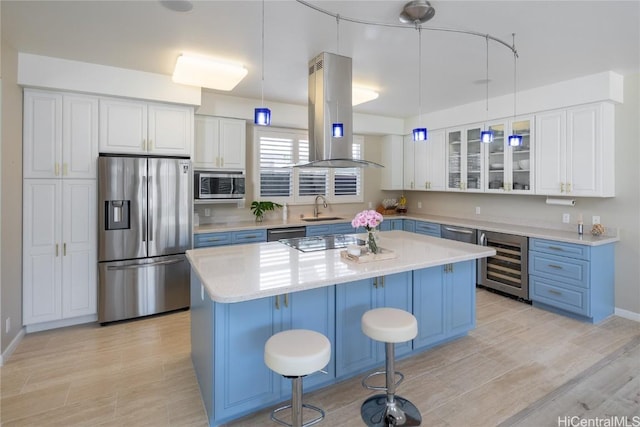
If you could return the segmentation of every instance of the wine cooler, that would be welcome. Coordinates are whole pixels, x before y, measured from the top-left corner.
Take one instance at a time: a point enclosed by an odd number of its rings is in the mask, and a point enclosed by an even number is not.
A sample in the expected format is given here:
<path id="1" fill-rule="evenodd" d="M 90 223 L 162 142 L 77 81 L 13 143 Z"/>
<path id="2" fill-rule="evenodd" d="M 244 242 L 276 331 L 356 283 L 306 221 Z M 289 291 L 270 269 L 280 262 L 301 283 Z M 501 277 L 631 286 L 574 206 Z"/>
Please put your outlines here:
<path id="1" fill-rule="evenodd" d="M 480 245 L 492 247 L 496 250 L 497 255 L 479 260 L 478 267 L 478 275 L 479 285 L 525 300 L 529 302 L 528 273 L 528 237 L 478 230 L 478 241 Z"/>

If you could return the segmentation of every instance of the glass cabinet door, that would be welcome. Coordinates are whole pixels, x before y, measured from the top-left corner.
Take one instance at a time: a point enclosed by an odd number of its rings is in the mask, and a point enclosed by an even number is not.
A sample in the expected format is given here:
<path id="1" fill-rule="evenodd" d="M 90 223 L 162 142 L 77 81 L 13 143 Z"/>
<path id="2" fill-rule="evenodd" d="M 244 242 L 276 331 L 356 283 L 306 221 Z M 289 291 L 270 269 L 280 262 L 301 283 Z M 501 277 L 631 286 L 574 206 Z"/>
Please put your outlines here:
<path id="1" fill-rule="evenodd" d="M 480 139 L 481 127 L 474 127 L 466 130 L 466 172 L 465 183 L 463 183 L 463 190 L 475 190 L 480 191 L 483 189 L 482 176 L 482 144 Z"/>
<path id="2" fill-rule="evenodd" d="M 462 189 L 461 183 L 462 171 L 462 164 L 461 159 L 463 154 L 462 151 L 462 130 L 452 130 L 447 133 L 447 189 L 454 190 L 458 190 Z"/>
<path id="3" fill-rule="evenodd" d="M 522 136 L 522 146 L 509 147 L 511 160 L 510 175 L 506 180 L 510 191 L 521 192 L 532 192 L 532 161 L 531 150 L 533 138 L 532 131 L 533 118 L 520 118 L 511 122 L 511 132 Z"/>
<path id="4" fill-rule="evenodd" d="M 505 149 L 506 145 L 505 138 L 505 133 L 506 123 L 500 123 L 498 124 L 492 124 L 488 125 L 488 130 L 493 131 L 494 137 L 492 142 L 487 145 L 488 149 L 487 160 L 487 164 L 488 174 L 486 191 L 497 191 L 501 192 L 505 190 L 505 166 L 506 162 L 505 155 Z"/>

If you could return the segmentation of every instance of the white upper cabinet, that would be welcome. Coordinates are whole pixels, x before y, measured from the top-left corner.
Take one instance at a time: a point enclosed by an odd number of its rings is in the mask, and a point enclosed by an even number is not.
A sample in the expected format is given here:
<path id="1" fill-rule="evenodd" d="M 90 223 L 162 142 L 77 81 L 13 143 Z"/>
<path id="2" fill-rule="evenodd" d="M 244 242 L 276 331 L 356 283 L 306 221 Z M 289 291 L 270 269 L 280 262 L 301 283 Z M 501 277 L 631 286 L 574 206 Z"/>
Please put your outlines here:
<path id="1" fill-rule="evenodd" d="M 184 156 L 190 156 L 193 142 L 193 108 L 188 106 L 154 103 L 108 98 L 100 98 L 100 126 L 99 149 L 100 153 L 141 154 L 154 154 Z"/>
<path id="2" fill-rule="evenodd" d="M 482 129 L 482 125 L 473 125 L 468 127 L 447 129 L 446 140 L 446 144 L 447 190 L 454 191 L 470 191 L 479 192 L 484 190 L 484 180 L 483 161 L 484 149 L 483 145 L 480 141 L 480 133 Z"/>
<path id="3" fill-rule="evenodd" d="M 246 170 L 246 122 L 242 120 L 196 115 L 195 120 L 195 132 L 194 169 L 213 169 Z"/>
<path id="4" fill-rule="evenodd" d="M 494 141 L 485 145 L 485 160 L 484 165 L 487 178 L 485 184 L 485 191 L 514 194 L 532 194 L 534 189 L 533 181 L 534 161 L 532 153 L 534 152 L 533 117 L 529 116 L 486 124 L 488 129 L 494 132 Z M 509 146 L 507 137 L 512 134 L 522 135 L 522 146 Z"/>
<path id="5" fill-rule="evenodd" d="M 23 171 L 24 178 L 95 178 L 98 147 L 98 98 L 89 96 L 66 94 L 34 90 L 25 90 L 24 97 L 23 144 L 24 142 Z"/>
<path id="6" fill-rule="evenodd" d="M 412 134 L 403 136 L 403 188 L 406 190 L 411 190 L 415 189 L 415 143 L 412 138 Z"/>
<path id="7" fill-rule="evenodd" d="M 538 171 L 536 175 L 536 193 L 547 195 L 606 197 L 615 197 L 615 173 L 614 169 L 615 151 L 614 106 L 609 103 L 598 103 L 543 113 L 536 116 L 536 160 Z"/>
<path id="8" fill-rule="evenodd" d="M 416 167 L 417 182 L 423 182 L 426 189 L 430 191 L 444 191 L 446 188 L 445 151 L 446 153 L 445 130 L 435 130 L 428 133 L 428 140 L 422 143 L 426 142 L 424 150 L 421 149 L 417 152 L 420 156 L 419 158 L 417 154 L 416 158 L 426 159 L 425 164 L 424 172 L 419 171 L 420 168 Z M 424 151 L 424 157 L 421 156 Z M 422 177 L 422 181 L 418 179 Z"/>
<path id="9" fill-rule="evenodd" d="M 382 190 L 403 190 L 403 137 L 399 135 L 388 135 L 382 138 L 382 163 L 384 167 L 382 170 L 381 185 Z"/>

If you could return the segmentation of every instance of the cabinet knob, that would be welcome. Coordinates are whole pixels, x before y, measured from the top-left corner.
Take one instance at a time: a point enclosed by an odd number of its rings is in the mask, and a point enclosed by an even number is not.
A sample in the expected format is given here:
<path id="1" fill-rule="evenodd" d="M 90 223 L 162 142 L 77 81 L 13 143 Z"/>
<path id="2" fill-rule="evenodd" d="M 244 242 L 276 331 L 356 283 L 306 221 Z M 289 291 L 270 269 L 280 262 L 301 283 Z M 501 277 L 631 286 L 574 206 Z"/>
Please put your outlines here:
<path id="1" fill-rule="evenodd" d="M 566 192 L 569 193 L 571 192 L 571 183 L 567 183 L 566 186 Z"/>
<path id="2" fill-rule="evenodd" d="M 564 191 L 564 183 L 560 183 L 560 192 L 563 193 Z"/>
<path id="3" fill-rule="evenodd" d="M 66 243 L 67 242 L 63 243 L 63 256 L 66 256 Z"/>
<path id="4" fill-rule="evenodd" d="M 57 176 L 59 175 L 59 163 L 57 162 L 55 162 L 54 167 L 54 175 Z"/>
<path id="5" fill-rule="evenodd" d="M 55 255 L 56 257 L 59 256 L 59 246 L 57 243 L 55 246 Z"/>
<path id="6" fill-rule="evenodd" d="M 146 151 L 146 141 L 144 138 L 142 141 L 142 151 Z"/>
<path id="7" fill-rule="evenodd" d="M 66 176 L 68 175 L 68 167 L 67 163 L 63 163 L 63 175 Z"/>

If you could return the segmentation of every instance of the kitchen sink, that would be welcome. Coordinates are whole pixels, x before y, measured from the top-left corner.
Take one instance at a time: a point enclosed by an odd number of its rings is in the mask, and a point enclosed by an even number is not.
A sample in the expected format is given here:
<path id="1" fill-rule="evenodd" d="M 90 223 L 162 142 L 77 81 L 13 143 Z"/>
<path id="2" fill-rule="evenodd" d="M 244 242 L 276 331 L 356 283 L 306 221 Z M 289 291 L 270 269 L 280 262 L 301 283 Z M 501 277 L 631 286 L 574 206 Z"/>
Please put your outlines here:
<path id="1" fill-rule="evenodd" d="M 332 220 L 337 220 L 344 219 L 341 217 L 331 217 L 325 216 L 323 217 L 311 217 L 301 218 L 302 221 L 310 222 L 314 222 Z"/>

